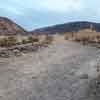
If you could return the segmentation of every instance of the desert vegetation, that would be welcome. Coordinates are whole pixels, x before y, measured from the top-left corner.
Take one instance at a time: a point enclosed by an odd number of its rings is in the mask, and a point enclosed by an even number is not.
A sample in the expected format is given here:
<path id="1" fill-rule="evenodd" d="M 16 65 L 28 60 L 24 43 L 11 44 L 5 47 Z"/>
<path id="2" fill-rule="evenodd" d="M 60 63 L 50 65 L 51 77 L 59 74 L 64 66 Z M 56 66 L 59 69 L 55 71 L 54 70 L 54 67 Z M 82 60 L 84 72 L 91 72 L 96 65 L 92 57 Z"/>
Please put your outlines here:
<path id="1" fill-rule="evenodd" d="M 3 47 L 7 47 L 12 46 L 17 44 L 17 42 L 18 42 L 16 37 L 12 36 L 8 36 L 8 37 L 1 38 L 0 41 L 0 46 Z"/>
<path id="2" fill-rule="evenodd" d="M 71 40 L 76 42 L 81 43 L 85 45 L 90 44 L 95 46 L 96 45 L 100 44 L 100 32 L 93 31 L 89 29 L 85 30 L 82 30 L 78 32 L 75 32 L 71 33 L 73 32 L 65 33 L 64 35 L 64 39 L 67 40 Z"/>
<path id="3" fill-rule="evenodd" d="M 5 36 L 1 38 L 0 39 L 0 46 L 3 47 L 8 47 L 17 45 L 21 44 L 25 44 L 30 43 L 39 42 L 39 41 L 38 37 L 30 36 L 28 36 L 25 38 L 20 39 L 20 42 L 19 39 L 17 36 Z"/>
<path id="4" fill-rule="evenodd" d="M 5 49 L 2 50 L 1 48 L 0 53 L 0 57 L 9 57 L 11 55 L 17 55 L 15 56 L 23 55 L 20 53 L 26 53 L 36 51 L 40 48 L 43 47 L 48 47 L 48 45 L 52 43 L 53 39 L 53 36 L 49 35 L 45 35 L 43 39 L 42 40 L 42 36 L 36 36 L 32 35 L 34 36 L 30 35 L 32 36 L 21 37 L 17 36 L 19 37 L 15 36 L 5 36 L 1 38 L 0 39 L 0 47 Z"/>
<path id="5" fill-rule="evenodd" d="M 39 42 L 39 38 L 35 36 L 28 36 L 28 37 L 21 40 L 21 44 L 33 43 L 38 42 Z"/>
<path id="6" fill-rule="evenodd" d="M 43 44 L 44 43 L 48 44 L 52 43 L 53 39 L 53 36 L 51 35 L 44 35 L 44 37 L 42 40 L 42 36 L 36 36 L 32 35 L 34 36 L 29 36 L 23 37 L 25 36 L 20 37 L 14 36 L 4 36 L 0 38 L 0 46 L 3 47 L 7 47 L 16 45 L 21 44 L 25 44 L 32 43 L 32 44 L 36 43 L 40 43 L 41 39 Z"/>
<path id="7" fill-rule="evenodd" d="M 33 36 L 29 36 L 28 39 L 29 43 L 39 42 L 39 41 L 38 37 Z"/>
<path id="8" fill-rule="evenodd" d="M 46 44 L 51 44 L 53 41 L 53 35 L 48 35 L 48 33 L 45 37 L 44 41 L 42 42 Z"/>
<path id="9" fill-rule="evenodd" d="M 73 38 L 75 34 L 74 32 L 68 32 L 64 34 L 64 39 L 67 40 L 73 39 Z"/>
<path id="10" fill-rule="evenodd" d="M 52 43 L 54 39 L 54 37 L 55 36 L 51 35 L 48 34 L 44 36 L 41 42 L 43 44 L 47 44 L 47 45 Z"/>
<path id="11" fill-rule="evenodd" d="M 74 41 L 79 42 L 85 44 L 100 44 L 100 36 L 98 35 L 94 36 L 93 37 L 91 36 L 80 37 L 76 37 L 75 36 Z"/>

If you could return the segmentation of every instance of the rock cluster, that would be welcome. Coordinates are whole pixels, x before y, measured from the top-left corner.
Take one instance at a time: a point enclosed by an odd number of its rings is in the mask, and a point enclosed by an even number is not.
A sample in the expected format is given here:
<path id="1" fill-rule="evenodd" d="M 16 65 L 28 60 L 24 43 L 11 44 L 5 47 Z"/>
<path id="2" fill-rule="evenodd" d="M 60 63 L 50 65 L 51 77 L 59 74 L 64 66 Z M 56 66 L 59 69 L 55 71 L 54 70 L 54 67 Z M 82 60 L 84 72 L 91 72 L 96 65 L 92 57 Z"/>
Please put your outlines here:
<path id="1" fill-rule="evenodd" d="M 48 45 L 44 44 L 33 44 L 35 45 L 30 44 L 26 44 L 24 45 L 20 45 L 8 48 L 6 48 L 0 51 L 0 57 L 9 58 L 7 57 L 16 56 L 20 56 L 24 53 L 33 52 L 38 51 L 39 48 L 48 47 Z"/>

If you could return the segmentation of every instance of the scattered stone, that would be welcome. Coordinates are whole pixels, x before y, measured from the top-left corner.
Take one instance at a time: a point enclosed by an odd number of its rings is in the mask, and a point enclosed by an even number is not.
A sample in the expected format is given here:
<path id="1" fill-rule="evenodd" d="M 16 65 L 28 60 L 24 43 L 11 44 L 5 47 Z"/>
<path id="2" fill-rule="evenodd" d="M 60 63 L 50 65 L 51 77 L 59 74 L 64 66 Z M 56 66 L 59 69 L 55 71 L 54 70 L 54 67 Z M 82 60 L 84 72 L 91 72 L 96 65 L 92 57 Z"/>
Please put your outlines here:
<path id="1" fill-rule="evenodd" d="M 37 76 L 32 76 L 32 79 L 37 79 Z"/>
<path id="2" fill-rule="evenodd" d="M 13 52 L 15 56 L 21 56 L 22 55 L 20 51 L 18 49 L 14 49 Z"/>
<path id="3" fill-rule="evenodd" d="M 89 78 L 88 74 L 82 74 L 81 76 L 80 74 L 80 79 L 88 79 Z"/>
<path id="4" fill-rule="evenodd" d="M 8 58 L 10 56 L 8 51 L 1 51 L 0 53 L 0 57 Z"/>
<path id="5" fill-rule="evenodd" d="M 14 56 L 21 56 L 24 52 L 24 54 L 30 52 L 34 52 L 38 50 L 43 47 L 48 47 L 48 44 L 43 44 L 45 43 L 40 44 L 40 43 L 33 44 L 29 43 L 30 44 L 25 44 L 17 45 L 7 48 L 4 49 L 6 50 L 1 50 L 0 53 L 0 57 L 9 58 L 7 57 Z"/>

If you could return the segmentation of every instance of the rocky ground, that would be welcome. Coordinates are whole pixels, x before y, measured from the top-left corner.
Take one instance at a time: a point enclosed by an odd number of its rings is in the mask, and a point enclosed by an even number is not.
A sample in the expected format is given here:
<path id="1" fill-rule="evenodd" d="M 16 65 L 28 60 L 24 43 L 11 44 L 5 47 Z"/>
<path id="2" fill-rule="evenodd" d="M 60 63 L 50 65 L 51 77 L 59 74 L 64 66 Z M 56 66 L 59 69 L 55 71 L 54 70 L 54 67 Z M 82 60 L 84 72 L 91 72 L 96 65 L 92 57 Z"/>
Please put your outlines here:
<path id="1" fill-rule="evenodd" d="M 19 57 L 15 57 L 15 56 L 8 58 L 0 58 L 0 100 L 100 100 L 99 93 L 99 89 L 97 94 L 96 92 L 96 81 L 95 77 L 97 76 L 96 71 L 96 66 L 99 60 L 100 53 L 99 49 L 93 47 L 83 46 L 79 44 L 67 41 L 59 41 L 61 42 L 56 42 L 52 45 L 51 45 L 47 48 L 39 50 L 38 51 L 38 52 L 29 53 Z"/>
<path id="2" fill-rule="evenodd" d="M 28 43 L 29 44 L 14 45 L 16 46 L 8 47 L 0 47 L 0 58 L 8 58 L 14 56 L 18 57 L 19 56 L 23 56 L 21 55 L 28 53 L 37 51 L 36 52 L 41 48 L 45 48 L 48 47 L 48 44 L 36 43 L 37 44 Z"/>

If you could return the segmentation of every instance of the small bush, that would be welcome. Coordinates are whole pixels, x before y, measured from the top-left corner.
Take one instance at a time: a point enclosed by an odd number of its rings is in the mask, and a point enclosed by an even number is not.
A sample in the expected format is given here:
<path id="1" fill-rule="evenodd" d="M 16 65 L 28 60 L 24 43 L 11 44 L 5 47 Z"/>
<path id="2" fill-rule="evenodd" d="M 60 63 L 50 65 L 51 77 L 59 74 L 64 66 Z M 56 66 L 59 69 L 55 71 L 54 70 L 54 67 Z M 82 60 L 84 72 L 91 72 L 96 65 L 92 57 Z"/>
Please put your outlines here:
<path id="1" fill-rule="evenodd" d="M 65 35 L 64 38 L 66 40 L 68 40 L 68 36 Z"/>
<path id="2" fill-rule="evenodd" d="M 81 41 L 79 38 L 75 38 L 74 41 L 79 42 Z"/>
<path id="3" fill-rule="evenodd" d="M 5 37 L 1 39 L 0 40 L 0 46 L 5 47 L 12 46 L 16 44 L 17 42 L 17 38 L 12 36 L 8 36 L 10 37 Z"/>
<path id="4" fill-rule="evenodd" d="M 12 36 L 10 36 L 7 38 L 8 46 L 10 46 L 14 45 L 18 42 L 16 37 Z"/>
<path id="5" fill-rule="evenodd" d="M 22 44 L 27 44 L 28 42 L 28 40 L 24 39 L 22 39 Z"/>
<path id="6" fill-rule="evenodd" d="M 28 36 L 30 37 L 25 38 L 27 39 L 22 39 L 22 44 L 32 43 L 36 42 L 40 42 L 39 41 L 38 37 Z"/>
<path id="7" fill-rule="evenodd" d="M 36 37 L 29 36 L 28 39 L 29 43 L 39 42 L 38 41 L 40 40 Z"/>
<path id="8" fill-rule="evenodd" d="M 99 35 L 95 37 L 97 38 L 95 39 L 99 39 L 100 41 L 100 36 Z"/>
<path id="9" fill-rule="evenodd" d="M 46 35 L 44 42 L 47 44 L 51 44 L 53 40 L 53 36 L 51 35 Z"/>
<path id="10" fill-rule="evenodd" d="M 7 38 L 4 38 L 0 39 L 0 46 L 3 47 L 7 46 L 8 45 L 8 41 Z"/>
<path id="11" fill-rule="evenodd" d="M 90 41 L 89 40 L 89 38 L 87 37 L 83 37 L 81 40 L 81 41 L 86 42 Z"/>

